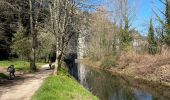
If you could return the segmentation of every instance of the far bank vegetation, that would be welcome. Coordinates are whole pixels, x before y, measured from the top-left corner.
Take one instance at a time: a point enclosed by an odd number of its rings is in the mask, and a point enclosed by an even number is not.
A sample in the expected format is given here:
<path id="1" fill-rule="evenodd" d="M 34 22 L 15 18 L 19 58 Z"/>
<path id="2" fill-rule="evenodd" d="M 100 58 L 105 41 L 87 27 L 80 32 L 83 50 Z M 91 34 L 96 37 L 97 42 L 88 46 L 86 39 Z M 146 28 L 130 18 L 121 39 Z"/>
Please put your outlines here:
<path id="1" fill-rule="evenodd" d="M 85 55 L 88 59 L 86 63 L 93 63 L 93 65 L 105 69 L 115 68 L 127 71 L 129 73 L 134 73 L 140 75 L 140 74 L 146 76 L 153 75 L 155 72 L 156 77 L 165 74 L 163 77 L 158 77 L 169 81 L 170 77 L 169 73 L 170 69 L 169 65 L 170 53 L 169 49 L 170 43 L 170 37 L 169 39 L 170 33 L 170 12 L 169 14 L 170 8 L 170 2 L 167 0 L 162 0 L 166 9 L 162 11 L 164 18 L 158 16 L 159 11 L 154 13 L 154 17 L 149 20 L 147 26 L 147 34 L 144 36 L 140 35 L 143 34 L 134 28 L 133 25 L 135 19 L 136 7 L 134 6 L 135 2 L 131 4 L 128 0 L 115 0 L 112 2 L 114 6 L 111 12 L 109 8 L 103 7 L 98 8 L 95 12 L 90 13 L 88 17 L 90 20 L 88 25 L 90 26 L 89 31 L 91 34 L 87 36 L 90 37 L 86 42 L 88 47 L 86 55 Z M 153 8 L 155 10 L 159 8 Z"/>

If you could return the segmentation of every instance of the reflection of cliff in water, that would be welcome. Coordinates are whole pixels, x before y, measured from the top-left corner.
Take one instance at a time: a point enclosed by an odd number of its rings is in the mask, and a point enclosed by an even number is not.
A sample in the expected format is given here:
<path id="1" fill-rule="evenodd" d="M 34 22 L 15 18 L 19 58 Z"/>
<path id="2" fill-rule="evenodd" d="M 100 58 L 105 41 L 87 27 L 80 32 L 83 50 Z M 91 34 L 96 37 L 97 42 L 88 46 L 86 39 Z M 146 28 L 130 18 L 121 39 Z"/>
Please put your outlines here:
<path id="1" fill-rule="evenodd" d="M 80 84 L 81 84 L 86 87 L 87 87 L 88 84 L 86 82 L 86 76 L 87 72 L 84 65 L 82 65 L 78 64 L 78 76 Z"/>

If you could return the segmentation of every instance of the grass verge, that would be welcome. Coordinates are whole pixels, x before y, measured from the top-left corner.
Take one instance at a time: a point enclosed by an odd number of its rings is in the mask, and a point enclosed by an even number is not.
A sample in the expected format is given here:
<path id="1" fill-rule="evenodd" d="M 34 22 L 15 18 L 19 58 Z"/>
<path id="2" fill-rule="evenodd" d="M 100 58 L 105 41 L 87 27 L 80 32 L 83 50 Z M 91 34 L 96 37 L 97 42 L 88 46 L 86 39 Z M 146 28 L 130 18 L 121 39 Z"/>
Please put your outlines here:
<path id="1" fill-rule="evenodd" d="M 0 61 L 0 67 L 2 68 L 6 68 L 13 64 L 15 67 L 16 71 L 20 71 L 29 72 L 30 70 L 30 66 L 29 68 L 30 63 L 26 61 L 14 60 L 7 60 L 3 61 Z M 46 63 L 36 63 L 37 67 L 39 68 Z"/>
<path id="2" fill-rule="evenodd" d="M 45 80 L 43 84 L 40 88 L 35 94 L 32 98 L 32 100 L 98 100 L 98 98 L 94 96 L 87 90 L 77 82 L 73 79 L 69 77 L 68 76 L 65 72 L 63 74 L 63 72 L 61 73 L 60 71 L 60 75 L 55 76 L 51 76 Z"/>

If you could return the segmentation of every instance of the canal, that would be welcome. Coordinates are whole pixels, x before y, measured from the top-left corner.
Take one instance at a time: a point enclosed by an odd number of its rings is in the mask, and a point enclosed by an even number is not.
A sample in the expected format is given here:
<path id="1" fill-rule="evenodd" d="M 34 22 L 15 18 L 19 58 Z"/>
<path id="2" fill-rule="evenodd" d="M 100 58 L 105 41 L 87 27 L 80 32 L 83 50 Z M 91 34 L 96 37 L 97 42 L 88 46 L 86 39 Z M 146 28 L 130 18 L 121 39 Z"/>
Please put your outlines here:
<path id="1" fill-rule="evenodd" d="M 74 73 L 75 78 L 87 89 L 95 95 L 101 100 L 170 100 L 170 87 L 169 87 L 158 85 L 152 84 L 146 83 L 141 84 L 140 82 L 132 81 L 123 77 L 121 77 L 118 75 L 114 75 L 107 71 L 105 71 L 86 66 L 82 64 L 77 64 L 77 68 L 73 68 L 76 69 L 76 74 L 73 69 L 72 71 L 72 75 Z"/>

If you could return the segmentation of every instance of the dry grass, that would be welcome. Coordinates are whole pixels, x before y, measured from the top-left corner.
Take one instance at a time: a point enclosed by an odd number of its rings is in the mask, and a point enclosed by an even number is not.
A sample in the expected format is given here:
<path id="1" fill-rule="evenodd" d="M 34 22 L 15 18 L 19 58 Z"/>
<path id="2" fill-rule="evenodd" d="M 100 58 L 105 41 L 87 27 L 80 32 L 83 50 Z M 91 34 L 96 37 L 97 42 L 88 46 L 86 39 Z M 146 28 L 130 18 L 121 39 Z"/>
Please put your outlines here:
<path id="1" fill-rule="evenodd" d="M 100 64 L 101 66 L 101 61 L 93 61 L 89 58 L 85 58 L 87 59 L 79 60 L 78 63 L 82 63 L 88 66 L 90 66 L 94 68 L 99 68 Z"/>
<path id="2" fill-rule="evenodd" d="M 129 52 L 125 54 L 123 54 L 118 58 L 116 60 L 116 66 L 118 67 L 112 67 L 109 69 L 107 69 L 107 70 L 120 73 L 123 74 L 127 74 L 125 75 L 131 76 L 135 78 L 140 78 L 153 81 L 161 81 L 170 85 L 170 51 L 166 50 L 165 50 L 160 54 L 153 55 L 145 54 L 138 54 L 134 52 Z M 80 62 L 90 66 L 98 68 L 100 68 L 101 63 L 102 65 L 103 58 L 101 58 L 101 59 L 97 61 L 93 61 L 89 59 L 84 59 L 84 60 Z"/>
<path id="3" fill-rule="evenodd" d="M 123 54 L 120 58 L 120 60 L 124 60 L 133 62 L 138 63 L 145 63 L 157 61 L 163 59 L 169 59 L 170 57 L 170 51 L 165 50 L 160 54 L 153 55 L 145 54 L 138 54 L 134 52 L 129 52 L 125 54 Z"/>
<path id="4" fill-rule="evenodd" d="M 162 54 L 151 55 L 145 54 L 136 54 L 138 53 L 131 52 L 121 55 L 118 61 L 120 67 L 119 68 L 121 72 L 134 76 L 145 77 L 145 78 L 153 80 L 157 80 L 161 81 L 170 82 L 170 51 L 166 50 L 165 49 L 162 53 Z"/>

